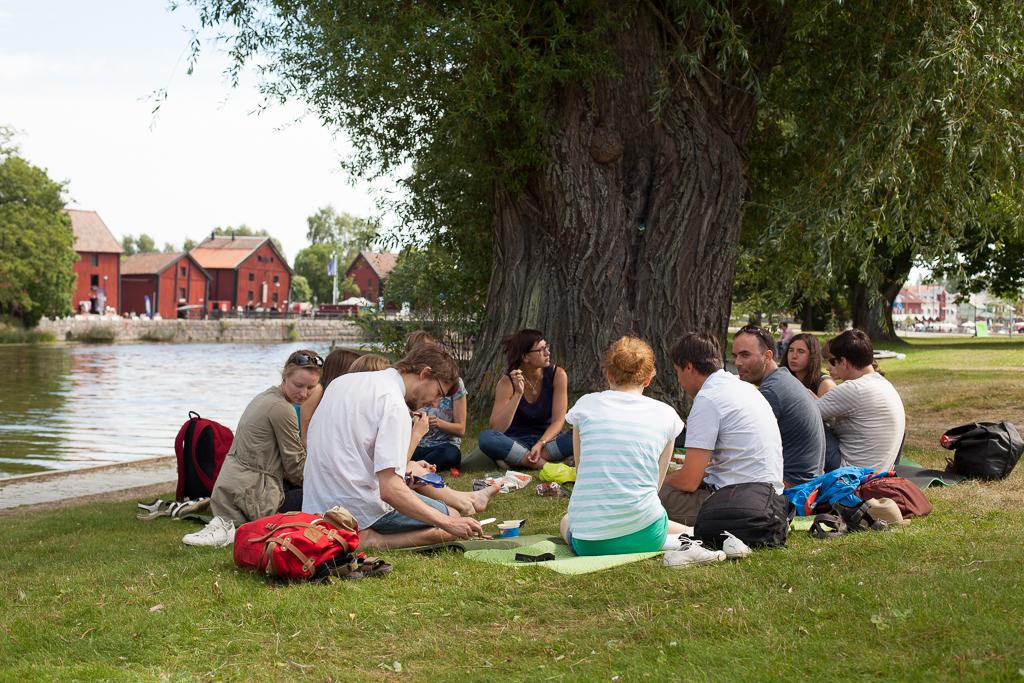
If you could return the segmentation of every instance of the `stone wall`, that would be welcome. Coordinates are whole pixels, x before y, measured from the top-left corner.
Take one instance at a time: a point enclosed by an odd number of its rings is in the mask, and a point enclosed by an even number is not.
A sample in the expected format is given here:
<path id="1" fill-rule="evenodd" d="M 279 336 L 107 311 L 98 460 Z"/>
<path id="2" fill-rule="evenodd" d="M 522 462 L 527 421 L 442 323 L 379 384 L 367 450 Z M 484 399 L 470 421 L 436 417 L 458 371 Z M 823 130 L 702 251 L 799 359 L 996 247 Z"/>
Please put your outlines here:
<path id="1" fill-rule="evenodd" d="M 157 320 L 91 316 L 77 316 L 58 320 L 42 319 L 38 329 L 54 334 L 57 340 L 129 342 L 135 341 L 170 342 L 234 342 L 333 341 L 349 343 L 362 340 L 362 331 L 353 323 L 347 320 L 305 319 L 301 318 L 276 320 L 244 319 L 198 320 Z"/>

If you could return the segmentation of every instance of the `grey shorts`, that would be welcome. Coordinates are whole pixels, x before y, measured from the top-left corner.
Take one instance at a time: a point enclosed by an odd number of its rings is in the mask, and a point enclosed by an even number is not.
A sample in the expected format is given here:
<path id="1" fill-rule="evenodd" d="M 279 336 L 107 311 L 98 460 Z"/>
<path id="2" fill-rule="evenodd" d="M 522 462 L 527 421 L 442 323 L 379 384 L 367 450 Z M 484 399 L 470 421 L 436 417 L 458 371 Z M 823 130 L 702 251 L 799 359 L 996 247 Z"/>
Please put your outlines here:
<path id="1" fill-rule="evenodd" d="M 713 492 L 708 488 L 703 487 L 691 492 L 683 492 L 665 484 L 659 493 L 659 498 L 671 521 L 690 526 L 694 525 L 697 515 L 702 505 Z"/>
<path id="2" fill-rule="evenodd" d="M 394 534 L 433 527 L 429 524 L 409 517 L 396 510 L 391 510 L 368 527 L 381 534 Z M 446 515 L 450 514 L 447 506 L 440 502 L 426 497 L 414 491 L 421 501 Z"/>

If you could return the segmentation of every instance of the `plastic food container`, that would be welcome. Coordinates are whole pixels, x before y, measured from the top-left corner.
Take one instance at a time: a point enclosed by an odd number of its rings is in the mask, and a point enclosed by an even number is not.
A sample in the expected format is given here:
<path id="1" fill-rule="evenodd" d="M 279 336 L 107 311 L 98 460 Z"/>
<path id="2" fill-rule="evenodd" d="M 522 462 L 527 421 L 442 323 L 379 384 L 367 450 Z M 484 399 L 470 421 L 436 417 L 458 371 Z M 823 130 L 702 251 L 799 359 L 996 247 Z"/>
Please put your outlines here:
<path id="1" fill-rule="evenodd" d="M 520 522 L 505 522 L 498 525 L 499 533 L 499 537 L 506 538 L 519 536 Z"/>

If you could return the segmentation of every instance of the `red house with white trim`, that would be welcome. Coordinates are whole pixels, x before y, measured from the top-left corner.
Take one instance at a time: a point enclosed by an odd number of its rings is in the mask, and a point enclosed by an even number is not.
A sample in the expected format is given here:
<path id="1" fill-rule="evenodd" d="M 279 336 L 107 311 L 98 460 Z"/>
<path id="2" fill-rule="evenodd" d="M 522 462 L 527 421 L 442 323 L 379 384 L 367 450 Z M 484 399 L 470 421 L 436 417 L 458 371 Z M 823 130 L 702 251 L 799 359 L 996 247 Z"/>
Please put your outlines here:
<path id="1" fill-rule="evenodd" d="M 362 297 L 377 305 L 379 298 L 383 296 L 388 275 L 394 269 L 399 255 L 394 253 L 361 251 L 346 271 L 346 277 L 351 277 L 353 281 L 359 288 Z M 392 303 L 390 307 L 395 308 Z"/>
<path id="2" fill-rule="evenodd" d="M 83 302 L 87 307 L 95 300 L 103 301 L 103 308 L 109 306 L 120 312 L 120 256 L 123 252 L 122 247 L 96 212 L 91 210 L 65 209 L 70 218 L 75 241 L 75 249 L 79 256 L 72 269 L 77 277 L 74 295 L 71 303 L 74 313 L 81 313 Z"/>
<path id="3" fill-rule="evenodd" d="M 178 252 L 162 253 L 158 252 L 137 254 L 127 258 L 121 265 L 121 313 L 126 314 L 148 315 L 146 313 L 158 314 L 163 318 L 201 317 L 205 314 L 211 276 L 189 253 Z M 147 296 L 149 301 L 149 307 L 147 312 Z"/>
<path id="4" fill-rule="evenodd" d="M 290 287 L 293 271 L 269 237 L 219 236 L 206 239 L 188 253 L 211 276 L 208 298 L 208 310 L 227 311 L 242 307 L 252 310 L 256 309 L 285 311 L 290 295 Z"/>

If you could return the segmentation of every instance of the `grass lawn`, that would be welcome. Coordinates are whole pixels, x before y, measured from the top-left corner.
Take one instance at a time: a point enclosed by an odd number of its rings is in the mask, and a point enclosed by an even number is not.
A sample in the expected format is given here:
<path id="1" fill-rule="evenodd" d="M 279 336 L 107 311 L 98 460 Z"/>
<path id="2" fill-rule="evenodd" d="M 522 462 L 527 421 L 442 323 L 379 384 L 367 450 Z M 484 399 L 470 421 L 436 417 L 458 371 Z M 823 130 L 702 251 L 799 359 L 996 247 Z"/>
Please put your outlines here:
<path id="1" fill-rule="evenodd" d="M 386 579 L 319 585 L 278 585 L 234 568 L 229 550 L 191 549 L 178 542 L 190 523 L 165 520 L 137 522 L 132 504 L 112 503 L 2 520 L 4 582 L 0 594 L 0 680 L 433 680 L 735 680 L 1024 680 L 1024 466 L 1004 482 L 928 490 L 934 513 L 894 532 L 857 534 L 826 543 L 796 531 L 786 549 L 758 552 L 746 561 L 673 571 L 651 560 L 581 577 L 567 577 L 536 567 L 507 568 L 471 562 L 452 552 L 432 556 L 386 553 L 396 570 Z M 974 419 L 1010 419 L 1024 424 L 1024 344 L 992 341 L 913 340 L 904 361 L 883 361 L 883 369 L 904 395 L 910 421 L 907 454 L 928 465 L 938 466 L 945 456 L 936 443 L 944 429 Z M 555 533 L 566 499 L 538 498 L 530 489 L 499 497 L 487 515 L 527 518 L 527 533 Z M 453 485 L 469 489 L 472 476 L 463 475 Z"/>

